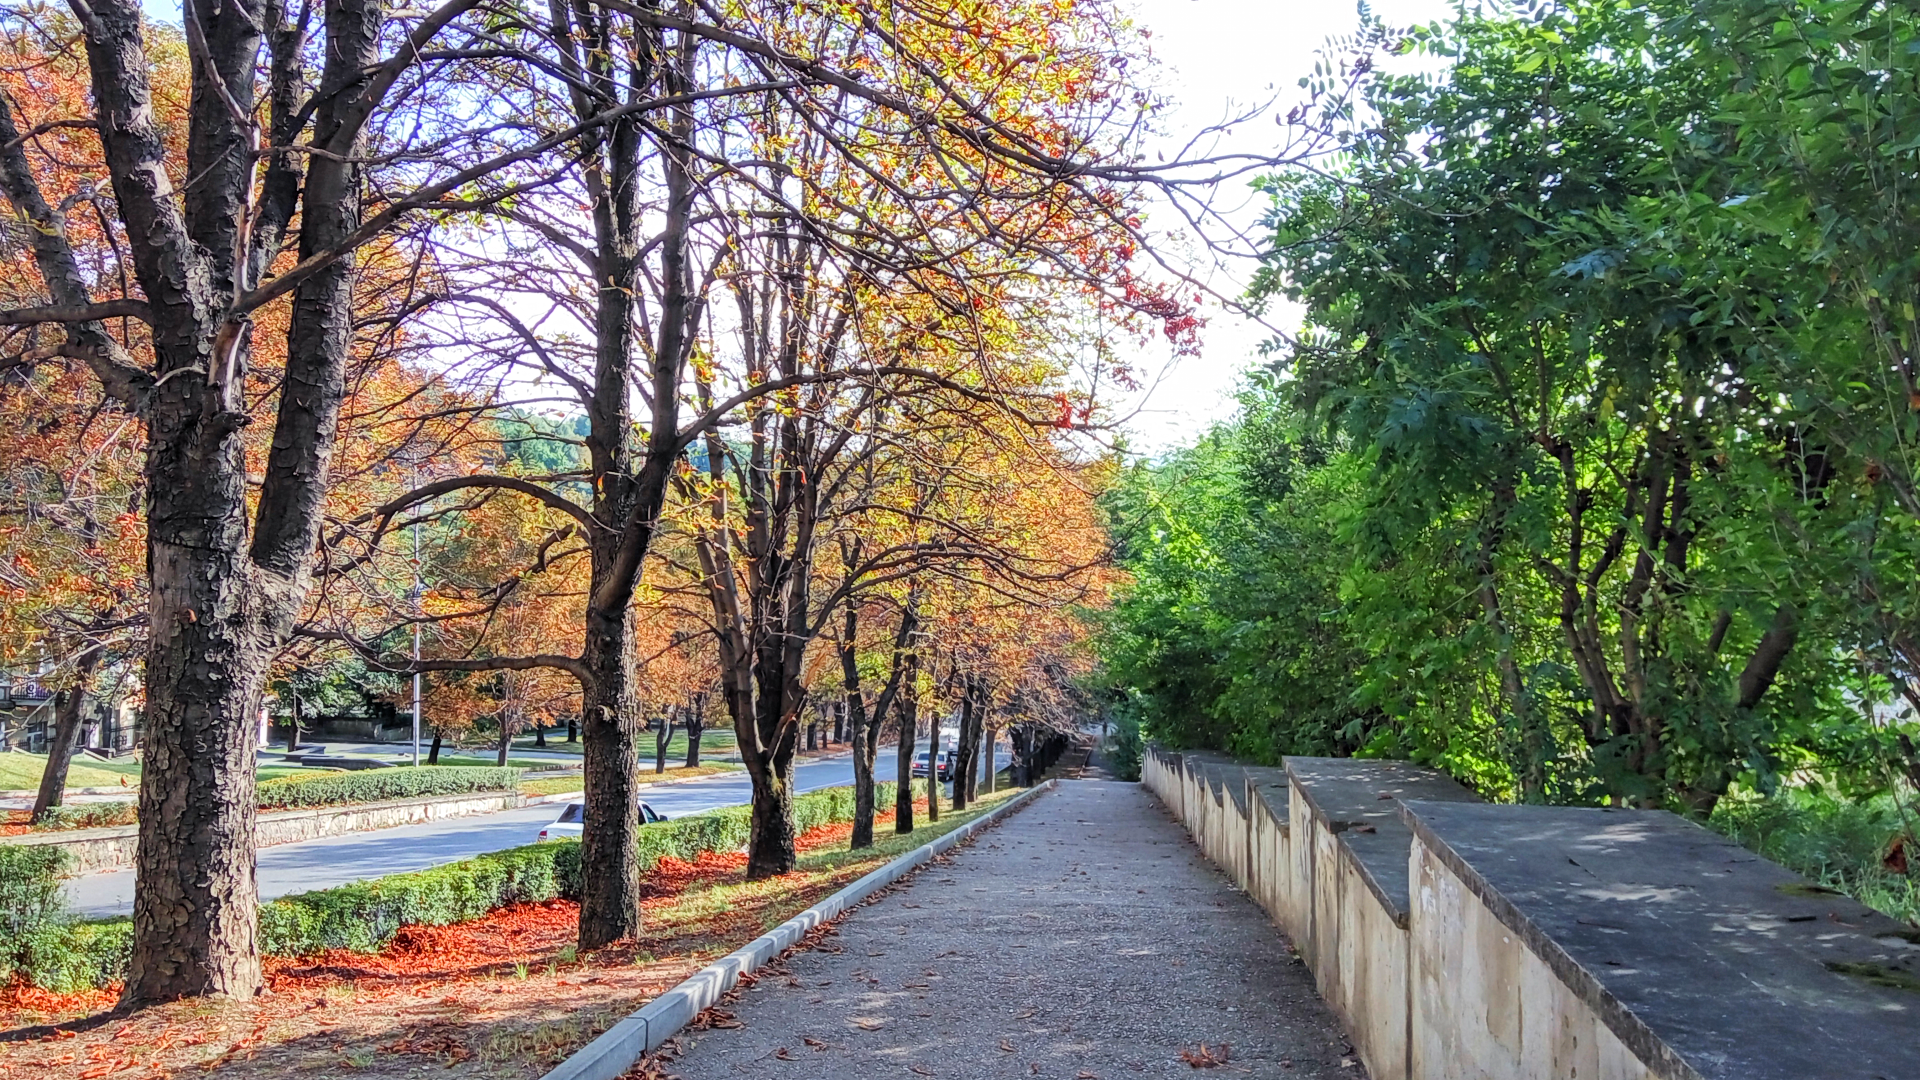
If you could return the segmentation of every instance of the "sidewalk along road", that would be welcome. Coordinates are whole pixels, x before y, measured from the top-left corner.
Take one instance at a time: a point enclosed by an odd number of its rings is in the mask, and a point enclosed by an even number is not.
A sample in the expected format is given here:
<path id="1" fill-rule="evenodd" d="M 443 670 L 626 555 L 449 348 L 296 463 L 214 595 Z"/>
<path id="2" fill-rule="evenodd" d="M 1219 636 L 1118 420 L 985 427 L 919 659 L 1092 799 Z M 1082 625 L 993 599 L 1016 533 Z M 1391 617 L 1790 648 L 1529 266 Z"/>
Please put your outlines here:
<path id="1" fill-rule="evenodd" d="M 495 813 L 337 836 L 261 849 L 257 856 L 259 894 L 262 900 L 430 867 L 534 842 L 541 827 L 556 819 L 564 806 L 548 802 Z M 641 790 L 641 799 L 669 819 L 748 802 L 751 796 L 751 782 L 742 771 Z M 70 907 L 87 918 L 131 914 L 135 873 L 131 868 L 70 878 L 64 888 Z M 796 768 L 796 787 L 801 792 L 852 783 L 852 761 L 848 755 L 800 764 Z M 892 747 L 887 747 L 876 764 L 882 780 L 892 777 Z M 996 766 L 1007 764 L 1003 752 Z"/>
<path id="2" fill-rule="evenodd" d="M 1063 779 L 1054 791 L 837 923 L 833 933 L 765 968 L 710 1029 L 685 1031 L 659 1072 L 690 1080 L 913 1080 L 915 1075 L 950 1080 L 1120 1080 L 1185 1077 L 1218 1066 L 1218 1075 L 1309 1080 L 1364 1080 L 1365 1072 L 1304 968 L 1261 910 L 1209 864 L 1149 793 L 1133 783 Z"/>

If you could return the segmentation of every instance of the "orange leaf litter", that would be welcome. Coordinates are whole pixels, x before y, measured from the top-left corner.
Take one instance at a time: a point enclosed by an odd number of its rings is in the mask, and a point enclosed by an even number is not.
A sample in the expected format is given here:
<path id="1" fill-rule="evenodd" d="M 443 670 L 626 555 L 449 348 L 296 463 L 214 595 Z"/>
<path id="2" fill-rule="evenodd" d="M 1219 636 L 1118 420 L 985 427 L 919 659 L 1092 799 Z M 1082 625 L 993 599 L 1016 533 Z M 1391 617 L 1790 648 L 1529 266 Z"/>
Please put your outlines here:
<path id="1" fill-rule="evenodd" d="M 514 972 L 516 965 L 548 961 L 575 941 L 579 905 L 566 900 L 510 905 L 468 922 L 444 926 L 405 926 L 380 953 L 370 954 L 335 949 L 310 957 L 262 957 L 267 986 L 274 993 L 302 994 L 341 984 L 353 984 L 363 993 L 383 994 L 470 982 Z M 747 856 L 737 852 L 709 852 L 692 861 L 663 856 L 643 882 L 643 908 L 655 909 L 673 905 L 686 889 L 705 882 L 728 883 L 743 873 Z M 17 1014 L 59 1015 L 92 1014 L 113 1007 L 120 985 L 62 995 L 17 983 L 0 988 L 0 1025 Z M 852 822 L 820 826 L 798 837 L 795 848 L 802 853 L 845 844 L 851 839 Z M 730 937 L 755 919 L 753 911 L 708 917 L 705 937 Z M 925 798 L 915 802 L 916 821 L 924 820 Z M 876 823 L 883 823 L 893 811 L 876 814 Z"/>

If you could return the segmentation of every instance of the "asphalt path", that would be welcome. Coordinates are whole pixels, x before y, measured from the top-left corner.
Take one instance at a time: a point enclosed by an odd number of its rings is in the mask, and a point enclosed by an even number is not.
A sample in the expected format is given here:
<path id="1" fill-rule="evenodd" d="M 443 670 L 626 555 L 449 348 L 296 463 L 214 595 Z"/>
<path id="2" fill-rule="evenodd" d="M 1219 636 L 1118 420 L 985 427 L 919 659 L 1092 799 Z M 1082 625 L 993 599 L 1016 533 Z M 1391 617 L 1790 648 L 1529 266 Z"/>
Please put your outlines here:
<path id="1" fill-rule="evenodd" d="M 259 893 L 263 900 L 404 872 L 413 871 L 534 842 L 541 827 L 558 818 L 563 804 L 545 803 L 497 812 L 264 848 L 257 855 Z M 641 798 L 658 813 L 673 818 L 748 802 L 751 795 L 750 782 L 743 771 L 641 790 Z M 135 875 L 131 868 L 70 878 L 64 888 L 71 908 L 85 917 L 106 917 L 131 913 Z M 801 792 L 852 783 L 852 763 L 849 755 L 798 764 L 795 785 Z M 890 772 L 893 748 L 885 747 L 876 766 L 883 776 Z M 1004 749 L 996 755 L 996 769 L 1005 767 L 1010 757 Z"/>

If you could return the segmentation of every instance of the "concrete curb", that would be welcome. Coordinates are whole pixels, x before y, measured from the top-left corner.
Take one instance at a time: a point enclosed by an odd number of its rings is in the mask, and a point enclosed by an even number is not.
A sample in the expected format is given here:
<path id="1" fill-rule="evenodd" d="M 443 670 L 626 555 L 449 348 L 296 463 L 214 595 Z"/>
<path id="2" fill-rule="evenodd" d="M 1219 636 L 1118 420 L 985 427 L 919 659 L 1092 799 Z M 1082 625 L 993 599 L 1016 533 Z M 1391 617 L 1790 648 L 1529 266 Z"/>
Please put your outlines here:
<path id="1" fill-rule="evenodd" d="M 773 960 L 815 928 L 836 917 L 973 835 L 1057 786 L 1058 780 L 1049 780 L 984 815 L 876 869 L 745 946 L 697 972 L 624 1019 L 546 1074 L 541 1080 L 617 1080 L 643 1056 L 656 1049 L 737 984 L 740 977 Z"/>

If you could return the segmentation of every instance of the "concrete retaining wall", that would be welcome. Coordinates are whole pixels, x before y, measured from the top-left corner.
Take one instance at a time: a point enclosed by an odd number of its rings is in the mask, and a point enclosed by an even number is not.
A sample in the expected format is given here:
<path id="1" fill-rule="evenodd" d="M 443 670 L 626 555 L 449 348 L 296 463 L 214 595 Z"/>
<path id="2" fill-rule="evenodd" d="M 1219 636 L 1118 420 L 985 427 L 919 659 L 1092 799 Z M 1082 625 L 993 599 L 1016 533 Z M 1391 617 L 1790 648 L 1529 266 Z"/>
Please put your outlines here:
<path id="1" fill-rule="evenodd" d="M 1566 984 L 1475 896 L 1465 883 L 1416 838 L 1410 855 L 1420 934 L 1412 938 L 1410 1056 L 1411 1075 L 1423 1077 L 1467 1076 L 1501 1080 L 1531 1080 L 1538 1077 L 1591 1077 L 1609 1080 L 1638 1080 L 1661 1076 L 1636 1056 Z"/>
<path id="2" fill-rule="evenodd" d="M 1215 755 L 1148 749 L 1142 781 L 1183 821 L 1198 845 L 1288 933 L 1374 1080 L 1801 1080 L 1805 1077 L 1920 1080 L 1920 1059 L 1908 1051 L 1912 1019 L 1920 1014 L 1920 933 L 1819 887 L 1689 822 L 1662 812 L 1486 805 L 1444 775 L 1403 763 L 1289 757 L 1285 771 L 1237 765 Z"/>
<path id="3" fill-rule="evenodd" d="M 1527 965 L 1498 939 L 1498 924 L 1455 879 L 1424 924 L 1450 927 L 1415 946 L 1404 880 L 1393 878 L 1392 861 L 1412 837 L 1398 819 L 1398 795 L 1413 787 L 1423 796 L 1472 797 L 1438 774 L 1399 765 L 1292 759 L 1284 770 L 1238 766 L 1212 755 L 1148 749 L 1141 780 L 1180 818 L 1204 853 L 1249 893 L 1290 937 L 1327 1003 L 1338 1014 L 1373 1080 L 1448 1080 L 1463 1077 L 1637 1078 L 1648 1074 L 1623 1067 L 1634 1060 L 1615 1038 L 1610 1044 L 1595 1033 L 1606 1030 L 1576 999 L 1541 982 L 1555 982 L 1544 964 Z M 1540 1054 L 1520 1053 L 1512 994 L 1524 992 L 1531 1010 L 1552 1001 L 1550 1045 L 1567 1067 L 1530 1071 Z M 1426 884 L 1448 875 L 1447 868 L 1427 859 L 1414 863 Z M 1532 1042 L 1542 1039 L 1541 1017 L 1524 1031 Z M 1490 1023 L 1496 1034 L 1467 1036 Z M 1399 902 L 1389 892 L 1399 882 Z"/>
<path id="4" fill-rule="evenodd" d="M 256 846 L 267 847 L 337 835 L 423 823 L 448 818 L 490 813 L 523 805 L 524 798 L 516 791 L 427 797 L 339 807 L 307 808 L 259 814 L 256 825 Z M 132 866 L 138 829 L 137 825 L 110 828 L 61 831 L 0 838 L 0 844 L 58 846 L 69 852 L 71 872 L 77 875 Z"/>

